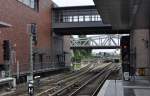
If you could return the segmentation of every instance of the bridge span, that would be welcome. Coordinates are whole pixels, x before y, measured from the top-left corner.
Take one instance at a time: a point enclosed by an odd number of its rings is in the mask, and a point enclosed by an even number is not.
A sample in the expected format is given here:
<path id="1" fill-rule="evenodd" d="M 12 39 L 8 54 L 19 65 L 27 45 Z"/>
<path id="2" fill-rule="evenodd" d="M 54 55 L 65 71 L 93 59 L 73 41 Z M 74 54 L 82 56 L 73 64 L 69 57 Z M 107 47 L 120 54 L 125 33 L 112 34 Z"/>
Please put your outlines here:
<path id="1" fill-rule="evenodd" d="M 116 35 L 110 34 L 108 35 L 103 35 L 90 37 L 82 38 L 71 38 L 70 45 L 71 45 L 71 49 L 119 49 L 120 47 L 120 41 L 121 35 Z"/>

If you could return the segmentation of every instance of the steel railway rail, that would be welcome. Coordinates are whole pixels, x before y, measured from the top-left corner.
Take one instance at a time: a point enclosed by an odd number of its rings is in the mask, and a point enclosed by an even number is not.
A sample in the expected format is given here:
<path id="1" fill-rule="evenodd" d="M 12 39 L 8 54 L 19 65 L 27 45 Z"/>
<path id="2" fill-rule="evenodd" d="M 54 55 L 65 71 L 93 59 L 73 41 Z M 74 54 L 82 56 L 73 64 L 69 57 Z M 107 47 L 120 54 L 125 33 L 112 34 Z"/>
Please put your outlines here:
<path id="1" fill-rule="evenodd" d="M 40 93 L 35 96 L 46 96 L 46 94 L 54 93 L 58 91 L 56 90 L 62 89 L 64 85 L 65 86 L 68 86 L 69 83 L 69 86 L 71 82 L 72 83 L 74 81 L 76 81 L 80 79 L 85 78 L 84 76 L 87 75 L 90 70 L 88 70 L 76 76 L 71 77 L 60 81 L 55 84 L 55 86 L 54 86 L 49 89 L 47 89 L 47 90 Z M 79 79 L 79 77 L 80 77 L 80 78 Z"/>
<path id="2" fill-rule="evenodd" d="M 44 87 L 46 86 L 46 89 L 48 89 L 47 91 L 51 91 L 54 92 L 57 88 L 57 87 L 66 82 L 70 80 L 71 79 L 77 78 L 76 77 L 76 75 L 84 74 L 82 73 L 86 71 L 92 66 L 90 64 L 86 66 L 77 71 L 73 72 L 63 73 L 53 76 L 48 77 L 44 79 L 43 77 L 42 82 L 43 82 L 38 90 L 39 91 L 35 93 L 37 93 L 41 92 L 42 93 L 41 91 L 44 91 L 45 89 Z M 26 87 L 24 86 L 26 88 L 21 88 L 15 92 L 10 94 L 11 95 L 8 94 L 7 96 L 28 96 L 27 93 Z M 63 83 L 62 81 L 63 79 Z M 38 94 L 36 95 L 38 96 Z"/>
<path id="3" fill-rule="evenodd" d="M 112 71 L 114 71 L 114 69 L 112 69 L 116 67 L 110 67 L 112 68 L 105 69 L 103 74 L 100 74 L 100 73 L 96 75 L 92 78 L 90 79 L 81 86 L 74 91 L 70 94 L 68 95 L 64 95 L 67 96 L 97 96 L 97 94 L 99 90 L 107 78 L 108 78 Z"/>
<path id="4" fill-rule="evenodd" d="M 79 70 L 74 72 L 75 71 L 67 73 L 63 73 L 57 76 L 52 76 L 47 78 L 48 81 L 53 81 L 51 82 L 44 82 L 43 85 L 49 85 L 49 83 L 58 83 L 60 81 L 65 80 L 71 77 L 75 77 L 75 76 L 80 74 L 85 71 L 89 69 L 91 65 L 88 65 L 84 67 Z"/>
<path id="5" fill-rule="evenodd" d="M 51 87 L 51 88 L 44 91 L 36 95 L 37 96 L 48 96 L 45 94 L 49 94 L 56 93 L 61 90 L 66 88 L 66 85 L 68 87 L 72 87 L 70 86 L 74 85 L 72 86 L 77 85 L 73 83 L 77 82 L 75 83 L 79 82 L 79 80 L 86 78 L 86 79 L 90 78 L 86 76 L 90 75 L 90 71 L 94 69 L 92 68 L 95 68 L 95 66 L 93 67 L 89 66 L 89 68 L 88 68 L 82 72 L 81 72 L 74 76 L 66 78 L 67 79 L 61 80 L 58 82 L 57 83 L 58 86 Z"/>
<path id="6" fill-rule="evenodd" d="M 83 84 L 90 78 L 91 78 L 100 72 L 102 72 L 101 74 L 105 71 L 102 71 L 110 65 L 111 64 L 106 65 L 102 67 L 96 66 L 90 66 L 93 64 L 89 65 L 76 72 L 71 73 L 64 76 L 61 74 L 59 78 L 59 75 L 56 75 L 56 77 L 58 77 L 55 81 L 55 79 L 51 77 L 52 78 L 46 78 L 49 79 L 54 79 L 54 82 L 53 80 L 49 82 L 44 83 L 42 86 L 40 86 L 38 91 L 37 91 L 35 96 L 57 96 L 55 95 L 67 96 L 66 92 L 69 93 L 73 93 L 72 88 L 75 92 L 75 89 L 79 88 Z M 21 92 L 17 92 L 13 94 L 9 95 L 6 96 L 28 96 L 27 92 L 23 91 Z M 61 95 L 64 94 L 66 95 Z"/>
<path id="7" fill-rule="evenodd" d="M 78 78 L 71 81 L 72 82 L 67 82 L 65 87 L 65 84 L 64 87 L 61 88 L 54 92 L 46 91 L 45 91 L 41 94 L 36 96 L 57 96 L 58 95 L 63 96 L 67 96 L 67 92 L 68 93 L 73 90 L 77 88 L 83 84 L 90 78 L 96 77 L 98 75 L 103 74 L 105 70 L 109 67 L 110 64 L 106 65 L 102 68 L 103 67 L 99 68 L 99 72 L 97 68 L 96 71 L 92 70 L 85 72 L 85 74 L 81 75 L 80 75 L 75 78 Z M 95 65 L 94 67 L 96 67 Z"/>
<path id="8" fill-rule="evenodd" d="M 52 94 L 44 95 L 47 96 L 84 96 L 82 95 L 87 96 L 96 96 L 97 93 L 100 88 L 111 73 L 111 72 L 115 70 L 114 69 L 118 68 L 115 66 L 107 66 L 105 67 L 101 70 L 101 71 L 96 74 L 92 74 L 90 78 L 90 76 L 86 79 L 85 80 L 81 79 L 81 81 L 78 81 L 78 83 L 75 82 L 71 84 L 70 85 L 65 87 L 58 91 Z M 74 86 L 75 85 L 77 86 Z"/>

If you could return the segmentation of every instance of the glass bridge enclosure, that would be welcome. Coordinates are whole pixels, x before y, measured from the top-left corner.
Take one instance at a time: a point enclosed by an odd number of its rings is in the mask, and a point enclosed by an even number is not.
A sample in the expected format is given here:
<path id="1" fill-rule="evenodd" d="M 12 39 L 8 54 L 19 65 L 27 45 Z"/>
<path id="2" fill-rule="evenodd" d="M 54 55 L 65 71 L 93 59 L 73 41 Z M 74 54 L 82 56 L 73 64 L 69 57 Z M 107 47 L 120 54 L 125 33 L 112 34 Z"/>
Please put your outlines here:
<path id="1" fill-rule="evenodd" d="M 103 24 L 102 20 L 99 14 L 98 13 L 97 8 L 96 10 L 95 6 L 75 6 L 71 7 L 57 7 L 53 8 L 52 25 L 53 30 L 56 34 L 67 35 L 73 35 L 90 34 L 99 34 L 103 33 L 110 32 L 111 28 L 111 25 L 109 24 Z"/>
<path id="2" fill-rule="evenodd" d="M 95 6 L 83 6 L 79 7 L 79 6 L 77 7 L 69 7 L 71 8 L 66 7 L 62 7 L 54 8 L 55 12 L 54 10 L 54 14 L 53 18 L 54 17 L 53 19 L 55 23 L 70 23 L 74 22 L 72 23 L 79 22 L 92 22 L 101 21 L 101 17 L 100 16 L 95 8 Z"/>

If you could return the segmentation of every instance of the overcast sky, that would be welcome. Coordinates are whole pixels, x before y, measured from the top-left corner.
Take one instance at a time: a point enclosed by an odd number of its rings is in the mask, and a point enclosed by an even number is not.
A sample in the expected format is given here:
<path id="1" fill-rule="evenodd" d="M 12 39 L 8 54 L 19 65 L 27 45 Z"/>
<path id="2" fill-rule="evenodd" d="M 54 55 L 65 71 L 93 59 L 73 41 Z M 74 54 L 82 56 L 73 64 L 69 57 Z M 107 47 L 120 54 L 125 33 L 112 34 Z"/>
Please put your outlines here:
<path id="1" fill-rule="evenodd" d="M 52 0 L 59 6 L 75 6 L 88 5 L 94 5 L 93 0 Z"/>

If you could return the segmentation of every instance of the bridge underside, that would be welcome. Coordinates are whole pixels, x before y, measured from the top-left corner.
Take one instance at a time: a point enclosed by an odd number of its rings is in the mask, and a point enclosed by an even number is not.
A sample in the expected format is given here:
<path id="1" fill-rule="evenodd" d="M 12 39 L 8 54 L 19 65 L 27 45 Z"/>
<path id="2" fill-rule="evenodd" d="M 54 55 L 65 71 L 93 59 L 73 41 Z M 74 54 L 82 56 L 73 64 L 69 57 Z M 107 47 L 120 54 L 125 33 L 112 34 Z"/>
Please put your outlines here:
<path id="1" fill-rule="evenodd" d="M 128 30 L 112 30 L 111 28 L 105 27 L 87 27 L 89 28 L 85 27 L 80 28 L 82 27 L 77 27 L 75 28 L 54 28 L 53 30 L 56 34 L 61 35 L 85 35 L 100 34 L 129 34 L 130 31 Z"/>
<path id="2" fill-rule="evenodd" d="M 70 47 L 70 49 L 120 49 L 122 47 L 118 46 L 80 46 L 76 47 Z"/>

